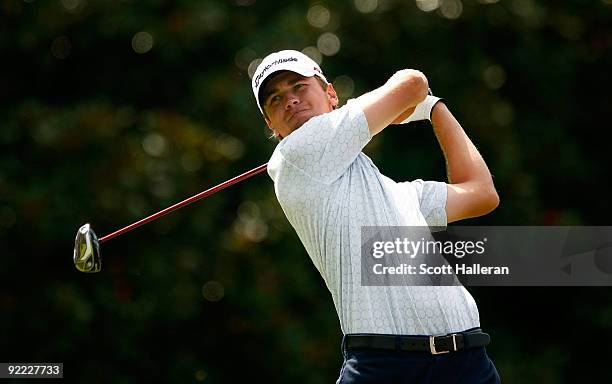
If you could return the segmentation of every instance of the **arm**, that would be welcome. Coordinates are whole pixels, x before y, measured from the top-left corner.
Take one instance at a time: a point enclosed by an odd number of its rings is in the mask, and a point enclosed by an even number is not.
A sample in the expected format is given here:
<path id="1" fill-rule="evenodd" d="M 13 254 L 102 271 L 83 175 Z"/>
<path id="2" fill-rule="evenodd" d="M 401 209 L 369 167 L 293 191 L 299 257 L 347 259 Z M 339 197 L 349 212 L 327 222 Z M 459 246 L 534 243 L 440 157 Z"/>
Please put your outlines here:
<path id="1" fill-rule="evenodd" d="M 414 112 L 416 107 L 411 107 L 399 115 L 391 124 L 400 124 L 410 117 Z"/>
<path id="2" fill-rule="evenodd" d="M 441 101 L 434 106 L 432 113 L 432 122 L 436 136 L 446 159 L 448 177 L 446 211 L 448 223 L 455 221 L 484 215 L 495 209 L 499 203 L 499 197 L 495 189 L 491 175 L 484 160 L 461 126 L 448 109 Z"/>
<path id="3" fill-rule="evenodd" d="M 391 124 L 405 124 L 416 121 L 422 120 L 426 120 L 431 121 L 431 115 L 433 107 L 438 103 L 441 99 L 432 95 L 430 90 L 428 96 L 418 104 L 414 107 L 408 109 L 397 117 Z"/>
<path id="4" fill-rule="evenodd" d="M 357 101 L 363 110 L 366 117 L 371 135 L 373 136 L 404 115 L 410 110 L 409 114 L 413 112 L 415 106 L 419 103 L 427 96 L 428 88 L 428 83 L 426 77 L 420 72 L 415 70 L 406 69 L 397 72 L 382 86 L 357 98 Z"/>

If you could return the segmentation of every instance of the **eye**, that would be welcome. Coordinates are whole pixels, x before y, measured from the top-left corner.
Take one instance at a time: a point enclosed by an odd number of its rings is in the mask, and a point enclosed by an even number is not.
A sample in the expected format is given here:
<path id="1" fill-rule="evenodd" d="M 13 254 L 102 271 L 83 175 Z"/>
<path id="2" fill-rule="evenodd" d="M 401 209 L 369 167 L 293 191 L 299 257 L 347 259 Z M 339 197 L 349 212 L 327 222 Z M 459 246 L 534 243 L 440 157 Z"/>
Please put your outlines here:
<path id="1" fill-rule="evenodd" d="M 294 87 L 295 90 L 298 90 L 305 87 L 308 84 L 302 83 L 297 83 Z"/>
<path id="2" fill-rule="evenodd" d="M 279 103 L 277 102 L 280 102 L 281 97 L 278 95 L 272 95 L 274 96 L 270 97 L 268 103 L 270 105 L 274 105 Z"/>

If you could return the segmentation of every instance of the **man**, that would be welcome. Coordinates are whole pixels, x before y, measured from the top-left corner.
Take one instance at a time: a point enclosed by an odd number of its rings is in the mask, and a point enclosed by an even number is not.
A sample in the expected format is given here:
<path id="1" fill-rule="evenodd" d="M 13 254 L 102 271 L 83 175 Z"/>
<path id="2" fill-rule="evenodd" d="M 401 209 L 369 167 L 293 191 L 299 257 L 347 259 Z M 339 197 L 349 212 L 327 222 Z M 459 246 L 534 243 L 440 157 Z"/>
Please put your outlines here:
<path id="1" fill-rule="evenodd" d="M 362 226 L 445 226 L 447 222 L 483 215 L 493 210 L 499 202 L 488 168 L 477 150 L 453 116 L 439 98 L 428 96 L 428 80 L 421 72 L 409 69 L 398 71 L 382 86 L 339 107 L 337 94 L 316 63 L 300 52 L 288 50 L 267 55 L 255 71 L 252 83 L 255 98 L 268 126 L 280 141 L 269 162 L 268 171 L 273 180 L 278 201 L 331 292 L 344 336 L 342 345 L 344 360 L 338 383 L 497 383 L 500 377 L 484 349 L 490 338 L 480 330 L 478 310 L 472 297 L 463 286 L 362 286 L 360 278 L 360 231 Z M 372 137 L 389 125 L 430 118 L 446 158 L 449 183 L 419 180 L 398 183 L 382 175 L 362 150 Z"/>

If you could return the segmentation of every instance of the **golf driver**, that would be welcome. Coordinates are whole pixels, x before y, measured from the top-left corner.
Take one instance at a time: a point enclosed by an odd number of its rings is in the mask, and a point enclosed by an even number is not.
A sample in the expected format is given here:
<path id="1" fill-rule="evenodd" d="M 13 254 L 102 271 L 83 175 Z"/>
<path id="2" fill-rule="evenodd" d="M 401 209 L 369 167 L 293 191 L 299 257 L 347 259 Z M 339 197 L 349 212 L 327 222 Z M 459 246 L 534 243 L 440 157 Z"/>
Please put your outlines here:
<path id="1" fill-rule="evenodd" d="M 107 241 L 167 214 L 171 212 L 210 195 L 216 192 L 264 171 L 268 167 L 266 163 L 213 187 L 206 190 L 149 216 L 118 230 L 98 239 L 91 225 L 88 223 L 81 226 L 77 232 L 73 254 L 73 261 L 75 266 L 79 271 L 92 273 L 101 271 L 102 265 L 100 250 L 100 244 Z"/>

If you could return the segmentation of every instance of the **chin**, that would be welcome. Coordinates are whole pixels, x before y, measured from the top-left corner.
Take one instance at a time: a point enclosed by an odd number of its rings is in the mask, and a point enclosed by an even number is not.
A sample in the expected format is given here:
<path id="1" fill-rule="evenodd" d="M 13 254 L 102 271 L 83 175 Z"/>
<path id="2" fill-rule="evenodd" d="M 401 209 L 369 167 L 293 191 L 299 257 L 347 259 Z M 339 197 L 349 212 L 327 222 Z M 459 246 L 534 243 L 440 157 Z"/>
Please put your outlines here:
<path id="1" fill-rule="evenodd" d="M 313 117 L 314 116 L 303 116 L 298 119 L 296 123 L 296 128 L 294 128 L 294 130 L 299 128 Z"/>

